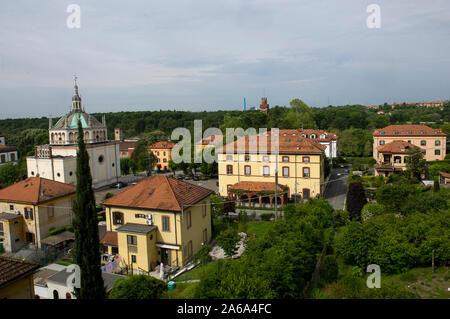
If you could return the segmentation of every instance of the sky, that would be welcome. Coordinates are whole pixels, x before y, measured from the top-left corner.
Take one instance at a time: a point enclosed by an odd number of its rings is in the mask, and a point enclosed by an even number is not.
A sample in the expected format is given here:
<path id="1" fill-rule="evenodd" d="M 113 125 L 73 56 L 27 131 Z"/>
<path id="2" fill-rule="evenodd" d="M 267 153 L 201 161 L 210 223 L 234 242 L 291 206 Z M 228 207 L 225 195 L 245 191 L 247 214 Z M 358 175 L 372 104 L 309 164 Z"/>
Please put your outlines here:
<path id="1" fill-rule="evenodd" d="M 115 1 L 61 0 L 34 1 L 0 1 L 0 118 L 59 116 L 69 112 L 73 93 L 73 75 L 77 75 L 80 94 L 87 113 L 169 109 L 202 111 L 242 109 L 244 96 L 248 106 L 259 106 L 261 97 L 267 96 L 269 105 L 288 105 L 293 98 L 300 98 L 310 106 L 319 107 L 329 105 L 361 104 L 365 105 L 409 101 L 425 101 L 450 98 L 450 2 L 446 0 L 341 0 L 222 0 Z M 66 10 L 71 3 L 80 6 L 80 28 L 67 28 L 67 20 L 71 14 Z M 367 6 L 378 3 L 380 10 L 380 28 L 369 28 Z"/>

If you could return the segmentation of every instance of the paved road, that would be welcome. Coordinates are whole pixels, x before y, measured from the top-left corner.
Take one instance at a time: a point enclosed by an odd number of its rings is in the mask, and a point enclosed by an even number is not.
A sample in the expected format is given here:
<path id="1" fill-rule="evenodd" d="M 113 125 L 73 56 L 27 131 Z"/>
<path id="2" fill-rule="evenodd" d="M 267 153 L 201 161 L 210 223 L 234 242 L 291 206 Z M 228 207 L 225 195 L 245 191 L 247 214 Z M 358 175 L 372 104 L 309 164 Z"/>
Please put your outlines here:
<path id="1" fill-rule="evenodd" d="M 329 182 L 326 188 L 324 196 L 335 209 L 344 209 L 345 202 L 347 190 L 347 186 L 348 170 L 347 168 L 336 168 L 332 169 L 330 179 L 329 177 Z"/>

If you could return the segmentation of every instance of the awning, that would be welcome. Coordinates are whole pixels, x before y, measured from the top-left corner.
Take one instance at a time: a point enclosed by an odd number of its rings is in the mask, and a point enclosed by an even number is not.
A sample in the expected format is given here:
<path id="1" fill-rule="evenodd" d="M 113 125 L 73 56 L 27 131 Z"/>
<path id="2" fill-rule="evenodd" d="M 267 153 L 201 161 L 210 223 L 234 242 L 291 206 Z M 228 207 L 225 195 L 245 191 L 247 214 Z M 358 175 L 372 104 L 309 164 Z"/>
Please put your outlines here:
<path id="1" fill-rule="evenodd" d="M 75 236 L 74 233 L 66 231 L 49 237 L 48 237 L 41 240 L 41 243 L 48 246 L 54 246 L 65 241 L 71 240 L 75 240 Z"/>

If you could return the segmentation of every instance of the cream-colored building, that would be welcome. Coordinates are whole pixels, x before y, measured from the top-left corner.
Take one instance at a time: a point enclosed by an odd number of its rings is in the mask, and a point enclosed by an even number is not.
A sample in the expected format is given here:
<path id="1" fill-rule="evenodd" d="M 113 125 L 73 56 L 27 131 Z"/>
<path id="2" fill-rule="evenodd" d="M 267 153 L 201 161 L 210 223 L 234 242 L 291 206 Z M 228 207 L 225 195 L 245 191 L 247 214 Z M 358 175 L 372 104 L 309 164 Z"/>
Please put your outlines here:
<path id="1" fill-rule="evenodd" d="M 396 172 L 400 172 L 407 169 L 407 163 L 409 155 L 409 151 L 414 150 L 418 152 L 423 152 L 423 150 L 412 144 L 401 140 L 397 140 L 381 146 L 377 147 L 378 155 L 377 162 L 374 166 L 376 176 L 389 176 Z"/>
<path id="2" fill-rule="evenodd" d="M 148 273 L 161 263 L 170 266 L 184 266 L 201 248 L 203 244 L 209 243 L 211 236 L 211 211 L 210 196 L 213 192 L 208 189 L 166 176 L 157 175 L 146 178 L 130 188 L 102 202 L 106 209 L 106 226 L 107 230 L 100 242 L 104 253 L 121 257 L 121 267 L 133 269 L 133 273 Z"/>
<path id="3" fill-rule="evenodd" d="M 220 150 L 218 150 L 219 192 L 221 196 L 235 198 L 231 191 L 241 186 L 240 182 L 253 182 L 245 186 L 253 185 L 256 190 L 246 189 L 241 189 L 242 196 L 247 196 L 248 202 L 257 205 L 272 205 L 275 188 L 275 174 L 278 170 L 277 184 L 281 187 L 288 198 L 294 196 L 305 199 L 322 195 L 324 190 L 324 151 L 326 147 L 315 140 L 306 138 L 297 132 L 291 132 L 285 135 L 281 129 L 278 134 L 268 132 L 263 134 L 242 137 L 233 143 L 225 146 Z M 276 145 L 278 139 L 278 153 L 272 151 L 272 144 Z M 273 193 L 267 189 L 267 183 L 273 183 Z M 265 196 L 261 196 L 261 203 L 259 198 L 264 192 Z M 245 146 L 240 148 L 239 144 Z M 282 201 L 281 196 L 278 203 Z"/>
<path id="4" fill-rule="evenodd" d="M 72 223 L 73 214 L 71 209 L 76 190 L 75 186 L 62 183 L 47 179 L 34 177 L 35 178 L 28 178 L 22 181 L 0 190 L 0 241 L 5 251 L 13 252 L 21 248 L 26 244 L 30 243 L 40 248 L 42 245 L 41 241 L 48 236 L 49 231 Z"/>
<path id="5" fill-rule="evenodd" d="M 75 93 L 72 99 L 72 107 L 71 112 L 63 116 L 54 126 L 49 119 L 49 144 L 36 147 L 34 156 L 27 157 L 27 171 L 28 177 L 42 177 L 69 184 L 76 184 L 76 164 L 78 129 L 77 124 L 80 120 L 83 128 L 83 136 L 89 156 L 89 162 L 94 188 L 98 188 L 112 183 L 117 181 L 120 176 L 120 151 L 119 142 L 115 141 L 109 141 L 107 138 L 107 131 L 105 118 L 103 115 L 103 121 L 99 122 L 95 117 L 85 112 L 82 107 L 81 98 L 78 93 L 78 86 L 75 81 Z"/>

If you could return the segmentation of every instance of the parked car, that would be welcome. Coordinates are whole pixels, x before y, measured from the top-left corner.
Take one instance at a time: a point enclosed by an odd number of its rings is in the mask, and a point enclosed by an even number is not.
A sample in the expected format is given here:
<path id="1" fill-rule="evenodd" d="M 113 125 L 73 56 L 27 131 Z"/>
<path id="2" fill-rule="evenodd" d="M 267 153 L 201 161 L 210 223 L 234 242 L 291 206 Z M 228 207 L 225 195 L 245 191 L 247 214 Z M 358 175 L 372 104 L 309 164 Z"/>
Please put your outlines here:
<path id="1" fill-rule="evenodd" d="M 200 180 L 207 180 L 206 176 L 202 175 L 198 178 L 200 178 Z"/>
<path id="2" fill-rule="evenodd" d="M 127 186 L 128 184 L 125 182 L 119 181 L 121 182 L 117 182 L 110 185 L 111 188 L 122 188 Z"/>
<path id="3" fill-rule="evenodd" d="M 183 175 L 178 175 L 177 178 L 179 180 L 183 180 L 184 176 L 183 178 Z"/>
<path id="4" fill-rule="evenodd" d="M 188 176 L 187 174 L 184 178 L 185 180 L 189 180 L 190 178 L 189 174 Z"/>
<path id="5" fill-rule="evenodd" d="M 196 175 L 194 175 L 193 178 L 194 181 L 199 181 L 199 177 Z"/>

